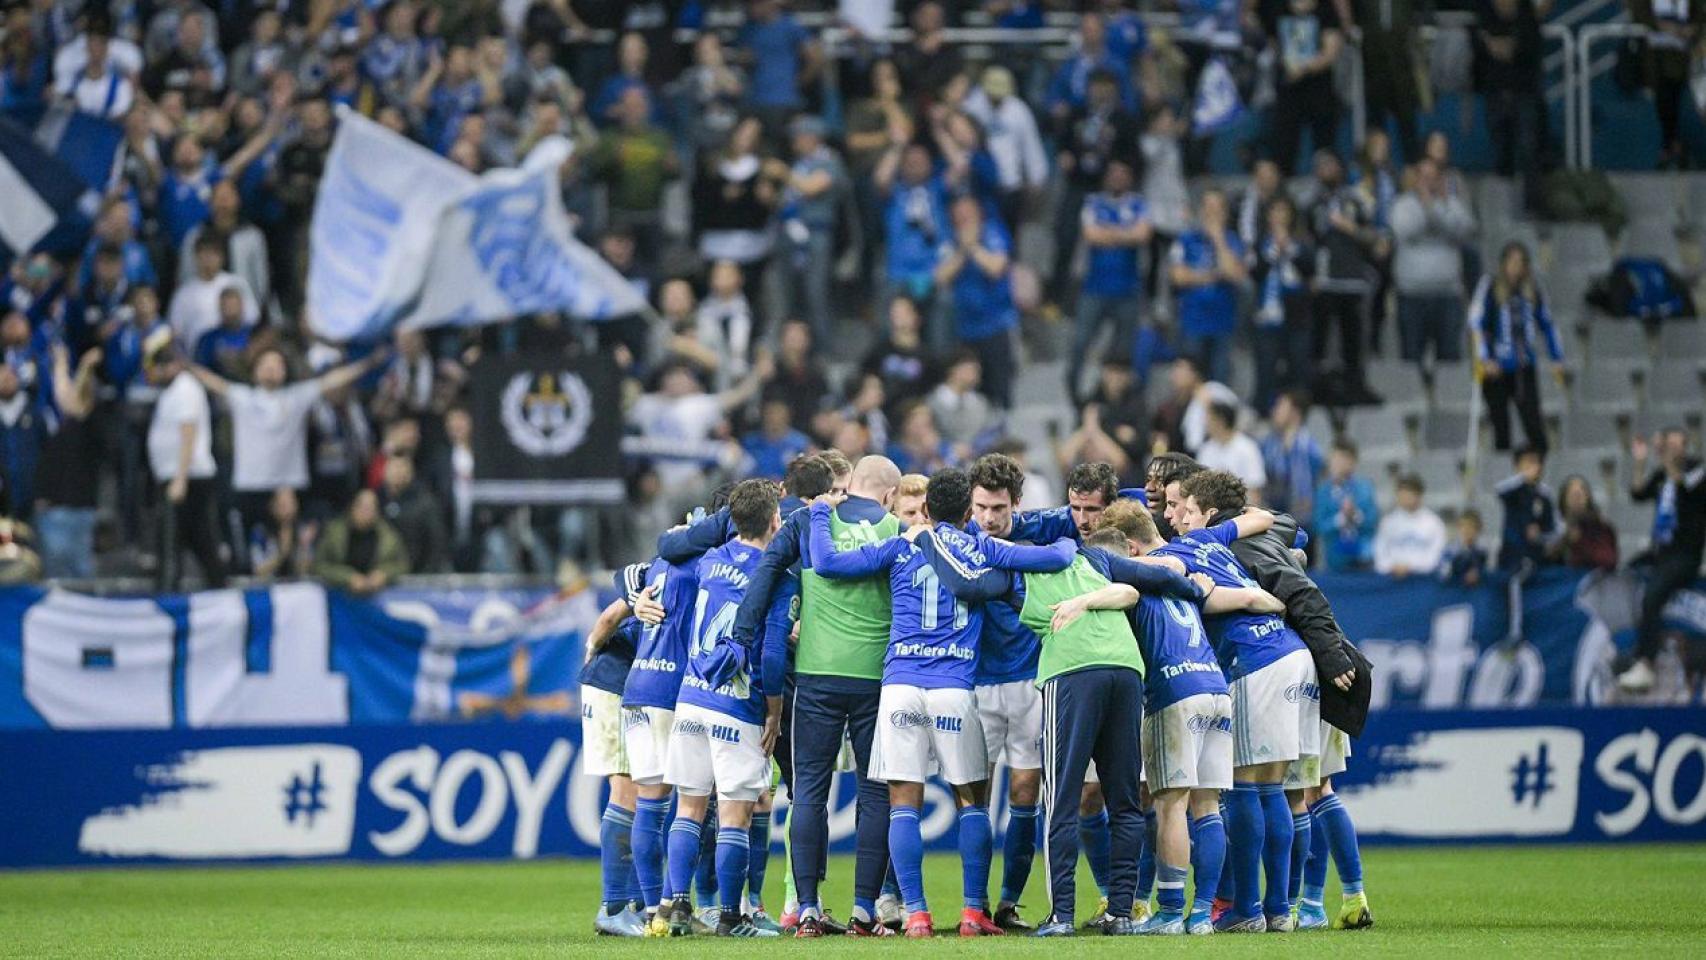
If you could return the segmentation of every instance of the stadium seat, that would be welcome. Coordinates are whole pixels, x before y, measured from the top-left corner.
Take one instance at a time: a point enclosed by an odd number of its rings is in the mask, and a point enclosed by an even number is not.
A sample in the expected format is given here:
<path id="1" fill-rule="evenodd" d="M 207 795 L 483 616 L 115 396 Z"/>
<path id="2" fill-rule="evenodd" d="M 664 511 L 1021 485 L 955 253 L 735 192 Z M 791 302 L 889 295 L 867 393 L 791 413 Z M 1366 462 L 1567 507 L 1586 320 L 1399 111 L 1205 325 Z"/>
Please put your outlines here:
<path id="1" fill-rule="evenodd" d="M 1604 229 L 1596 223 L 1561 223 L 1552 227 L 1549 239 L 1547 268 L 1550 273 L 1568 272 L 1575 275 L 1589 277 L 1609 270 L 1612 260 L 1612 248 Z"/>
<path id="2" fill-rule="evenodd" d="M 1636 362 L 1644 366 L 1651 358 L 1649 342 L 1645 329 L 1637 323 L 1600 315 L 1591 315 L 1585 325 L 1587 338 L 1583 348 L 1584 366 L 1592 367 L 1603 361 Z"/>
<path id="3" fill-rule="evenodd" d="M 1706 358 L 1706 320 L 1671 320 L 1660 326 L 1658 338 L 1658 355 L 1662 360 L 1666 358 Z"/>
<path id="4" fill-rule="evenodd" d="M 1663 354 L 1661 362 L 1648 373 L 1646 379 L 1646 399 L 1650 406 L 1706 406 L 1706 363 L 1706 357 L 1699 353 Z"/>
<path id="5" fill-rule="evenodd" d="M 1429 495 L 1448 494 L 1453 502 L 1461 502 L 1464 495 L 1464 461 L 1463 450 L 1460 444 L 1457 449 L 1439 449 L 1419 451 L 1404 469 L 1419 475 Z"/>
<path id="6" fill-rule="evenodd" d="M 1476 217 L 1484 236 L 1499 234 L 1517 219 L 1522 208 L 1520 187 L 1514 180 L 1495 176 L 1483 176 L 1475 182 L 1473 188 Z M 1502 246 L 1506 238 L 1501 236 L 1496 242 Z"/>
<path id="7" fill-rule="evenodd" d="M 1680 177 L 1666 173 L 1625 173 L 1610 175 L 1613 186 L 1623 200 L 1625 211 L 1631 223 L 1650 221 L 1674 224 L 1685 221 L 1688 217 L 1688 200 L 1685 185 Z"/>
<path id="8" fill-rule="evenodd" d="M 1367 363 L 1367 378 L 1385 399 L 1385 405 L 1399 409 L 1420 411 L 1428 405 L 1428 397 L 1420 369 L 1412 362 L 1397 359 L 1377 358 Z"/>
<path id="9" fill-rule="evenodd" d="M 1430 407 L 1434 410 L 1449 410 L 1466 411 L 1474 401 L 1474 389 L 1473 375 L 1468 363 L 1439 365 L 1433 372 Z"/>
<path id="10" fill-rule="evenodd" d="M 1600 447 L 1621 448 L 1626 442 L 1626 435 L 1632 421 L 1632 413 L 1587 409 L 1573 410 L 1562 419 L 1562 438 L 1565 445 L 1571 448 L 1595 448 Z"/>
<path id="11" fill-rule="evenodd" d="M 1631 222 L 1622 237 L 1621 250 L 1623 256 L 1656 258 L 1675 268 L 1681 265 L 1680 247 L 1674 223 L 1669 221 L 1636 219 Z"/>
<path id="12" fill-rule="evenodd" d="M 1305 425 L 1314 439 L 1325 450 L 1328 445 L 1337 435 L 1337 429 L 1334 424 L 1331 413 L 1324 407 L 1311 407 L 1306 417 Z"/>
<path id="13" fill-rule="evenodd" d="M 1612 447 L 1585 449 L 1567 447 L 1549 455 L 1546 471 L 1547 479 L 1556 491 L 1564 479 L 1572 475 L 1580 475 L 1587 478 L 1596 495 L 1603 500 L 1609 493 L 1614 482 L 1619 462 L 1616 449 Z"/>
<path id="14" fill-rule="evenodd" d="M 1421 450 L 1463 450 L 1467 439 L 1472 417 L 1468 411 L 1436 409 L 1427 416 L 1423 425 Z"/>
<path id="15" fill-rule="evenodd" d="M 1356 408 L 1349 416 L 1346 431 L 1362 450 L 1386 448 L 1403 450 L 1406 454 L 1412 450 L 1411 427 L 1415 415 L 1384 407 Z"/>
<path id="16" fill-rule="evenodd" d="M 1637 408 L 1634 372 L 1637 367 L 1629 364 L 1604 361 L 1585 368 L 1577 373 L 1572 384 L 1574 396 L 1573 408 L 1577 410 L 1590 409 L 1606 411 L 1633 411 Z"/>

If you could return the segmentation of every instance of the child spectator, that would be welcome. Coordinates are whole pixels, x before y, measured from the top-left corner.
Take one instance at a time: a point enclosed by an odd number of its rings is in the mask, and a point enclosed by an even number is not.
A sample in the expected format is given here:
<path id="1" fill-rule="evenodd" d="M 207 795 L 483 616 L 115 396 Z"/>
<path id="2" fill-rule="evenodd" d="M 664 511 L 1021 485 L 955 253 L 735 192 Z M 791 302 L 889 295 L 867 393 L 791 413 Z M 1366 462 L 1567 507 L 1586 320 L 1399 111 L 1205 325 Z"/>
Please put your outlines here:
<path id="1" fill-rule="evenodd" d="M 1424 484 L 1418 475 L 1407 474 L 1398 480 L 1394 509 L 1381 518 L 1374 543 L 1374 567 L 1377 572 L 1401 579 L 1412 575 L 1431 576 L 1439 569 L 1447 541 L 1447 533 L 1443 522 L 1437 514 L 1423 505 Z"/>
<path id="2" fill-rule="evenodd" d="M 1504 509 L 1503 530 L 1498 562 L 1501 570 L 1520 570 L 1548 562 L 1548 553 L 1563 533 L 1552 492 L 1542 481 L 1545 463 L 1545 450 L 1532 445 L 1519 448 L 1513 457 L 1515 474 L 1499 484 L 1496 490 Z"/>
<path id="3" fill-rule="evenodd" d="M 1373 483 L 1368 478 L 1357 475 L 1358 453 L 1356 445 L 1346 437 L 1333 443 L 1328 462 L 1328 476 L 1315 495 L 1315 533 L 1322 539 L 1326 568 L 1335 571 L 1366 569 L 1373 560 L 1373 541 L 1378 522 L 1378 511 Z"/>
<path id="4" fill-rule="evenodd" d="M 1473 509 L 1465 509 L 1458 517 L 1456 525 L 1456 538 L 1447 548 L 1443 556 L 1440 571 L 1443 580 L 1448 584 L 1472 588 L 1479 585 L 1490 562 L 1487 552 L 1480 543 L 1483 532 L 1483 522 L 1479 512 Z"/>

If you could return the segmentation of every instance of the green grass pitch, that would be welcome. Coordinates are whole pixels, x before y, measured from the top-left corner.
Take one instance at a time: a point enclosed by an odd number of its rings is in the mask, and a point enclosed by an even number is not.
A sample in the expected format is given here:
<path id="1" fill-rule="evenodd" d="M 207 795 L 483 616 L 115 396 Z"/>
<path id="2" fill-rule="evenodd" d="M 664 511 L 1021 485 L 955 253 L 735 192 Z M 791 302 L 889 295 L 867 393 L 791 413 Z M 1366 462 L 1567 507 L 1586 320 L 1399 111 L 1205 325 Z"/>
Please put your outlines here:
<path id="1" fill-rule="evenodd" d="M 1615 955 L 1621 957 L 1706 956 L 1706 845 L 1594 847 L 1370 849 L 1364 859 L 1377 926 L 1369 931 L 1168 939 L 1080 938 L 1049 942 L 1018 938 L 961 941 L 951 937 L 928 943 L 832 941 L 616 940 L 591 936 L 590 921 L 599 890 L 597 862 L 546 861 L 517 864 L 125 869 L 0 873 L 0 957 L 64 957 L 673 957 L 706 960 L 762 955 L 827 956 L 902 951 L 911 956 L 1123 956 L 1135 953 L 1208 957 L 1265 955 L 1481 957 Z M 939 927 L 958 918 L 959 874 L 951 855 L 931 857 L 925 871 Z M 845 918 L 850 889 L 850 859 L 836 858 L 827 890 L 835 913 Z M 780 854 L 773 858 L 767 894 L 780 902 Z M 1030 915 L 1040 913 L 1040 878 L 1034 874 Z M 1081 896 L 1081 916 L 1094 902 Z"/>

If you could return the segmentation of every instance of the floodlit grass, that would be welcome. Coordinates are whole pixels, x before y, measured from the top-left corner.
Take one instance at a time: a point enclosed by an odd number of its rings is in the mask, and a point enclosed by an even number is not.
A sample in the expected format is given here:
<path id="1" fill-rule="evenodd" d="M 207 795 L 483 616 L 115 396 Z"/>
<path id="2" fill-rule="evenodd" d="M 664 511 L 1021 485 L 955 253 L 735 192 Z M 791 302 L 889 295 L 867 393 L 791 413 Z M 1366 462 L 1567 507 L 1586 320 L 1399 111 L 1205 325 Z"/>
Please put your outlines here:
<path id="1" fill-rule="evenodd" d="M 1368 886 L 1378 925 L 1369 931 L 1137 940 L 1086 936 L 1046 942 L 1012 937 L 964 942 L 949 936 L 930 943 L 849 941 L 615 940 L 590 934 L 599 885 L 597 862 L 548 861 L 514 864 L 237 867 L 39 871 L 0 874 L 0 957 L 561 957 L 598 956 L 750 957 L 756 954 L 867 955 L 890 950 L 956 956 L 1049 956 L 1177 954 L 1219 957 L 1259 954 L 1464 957 L 1617 955 L 1621 957 L 1706 956 L 1706 846 L 1674 846 L 1370 849 L 1365 855 Z M 939 928 L 958 920 L 958 861 L 940 854 L 928 860 L 926 876 Z M 834 859 L 826 897 L 843 919 L 850 902 L 850 859 Z M 772 904 L 781 901 L 781 855 L 772 858 L 767 894 Z M 1033 873 L 1028 916 L 1042 914 L 1040 874 Z M 1082 917 L 1090 912 L 1095 892 L 1086 875 L 1080 883 Z"/>

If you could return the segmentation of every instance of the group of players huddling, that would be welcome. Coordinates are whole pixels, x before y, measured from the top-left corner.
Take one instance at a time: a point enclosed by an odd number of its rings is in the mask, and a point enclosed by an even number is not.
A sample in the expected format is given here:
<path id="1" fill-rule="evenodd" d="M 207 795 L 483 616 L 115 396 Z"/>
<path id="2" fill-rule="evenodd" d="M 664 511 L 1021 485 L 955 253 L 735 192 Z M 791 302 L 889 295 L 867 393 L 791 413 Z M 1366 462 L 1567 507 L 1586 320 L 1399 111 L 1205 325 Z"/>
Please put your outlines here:
<path id="1" fill-rule="evenodd" d="M 854 465 L 833 451 L 797 458 L 781 484 L 750 479 L 718 492 L 708 514 L 662 535 L 657 558 L 618 573 L 618 596 L 593 628 L 583 680 L 584 771 L 610 779 L 601 835 L 604 901 L 594 924 L 599 933 L 628 936 L 932 936 L 920 825 L 926 779 L 939 775 L 955 796 L 964 896 L 959 935 L 1074 935 L 1075 869 L 1083 848 L 1104 900 L 1085 928 L 1116 935 L 1275 931 L 1372 925 L 1353 825 L 1330 786 L 1367 714 L 1367 662 L 1346 639 L 1301 563 L 1302 536 L 1292 518 L 1247 507 L 1243 483 L 1175 453 L 1155 458 L 1142 489 L 1121 491 L 1107 464 L 1080 465 L 1067 476 L 1069 506 L 1021 512 L 1022 468 L 1000 453 L 923 478 L 872 455 Z M 837 769 L 858 771 L 855 880 L 850 921 L 835 922 L 820 899 L 828 842 L 828 800 Z M 773 921 L 759 902 L 770 846 L 770 804 L 779 781 L 789 791 L 787 911 Z M 1001 894 L 991 910 L 988 888 L 994 841 L 988 808 L 992 772 L 1004 760 L 1010 789 Z M 1040 841 L 1049 914 L 1033 931 L 1018 907 Z M 1331 919 L 1322 901 L 1329 855 L 1340 876 L 1344 904 Z"/>

